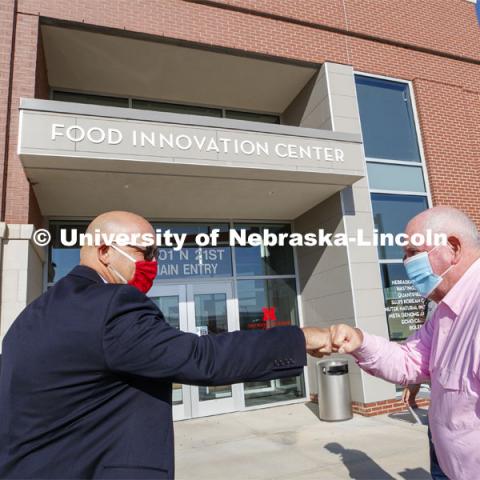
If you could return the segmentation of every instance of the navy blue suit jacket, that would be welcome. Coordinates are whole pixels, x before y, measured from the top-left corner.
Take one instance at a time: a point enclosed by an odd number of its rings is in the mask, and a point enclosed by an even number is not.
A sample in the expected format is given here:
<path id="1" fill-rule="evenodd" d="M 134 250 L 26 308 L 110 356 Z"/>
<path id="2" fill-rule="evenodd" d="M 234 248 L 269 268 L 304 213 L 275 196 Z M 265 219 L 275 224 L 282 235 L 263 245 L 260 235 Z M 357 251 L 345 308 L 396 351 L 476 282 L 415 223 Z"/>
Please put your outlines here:
<path id="1" fill-rule="evenodd" d="M 242 331 L 216 335 L 200 336 L 180 331 L 168 325 L 158 307 L 147 297 L 132 286 L 106 284 L 92 268 L 78 266 L 23 310 L 4 337 L 0 378 L 0 478 L 158 478 L 172 478 L 174 474 L 174 451 L 172 413 L 172 382 L 199 385 L 220 385 L 293 376 L 301 373 L 306 360 L 304 335 L 298 327 L 282 327 L 261 331 Z"/>

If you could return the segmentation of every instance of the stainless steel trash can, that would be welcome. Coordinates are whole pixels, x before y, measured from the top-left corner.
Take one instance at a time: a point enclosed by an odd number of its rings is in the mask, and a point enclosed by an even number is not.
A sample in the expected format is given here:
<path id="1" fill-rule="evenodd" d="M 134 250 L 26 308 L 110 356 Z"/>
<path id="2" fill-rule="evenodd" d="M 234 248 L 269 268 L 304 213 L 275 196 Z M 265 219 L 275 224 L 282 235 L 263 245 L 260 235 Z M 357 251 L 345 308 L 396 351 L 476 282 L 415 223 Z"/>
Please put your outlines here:
<path id="1" fill-rule="evenodd" d="M 319 416 L 321 420 L 330 421 L 339 421 L 351 419 L 353 415 L 351 403 L 351 396 L 348 371 L 348 362 L 345 360 L 324 360 L 317 362 L 317 374 L 319 394 L 318 393 Z"/>

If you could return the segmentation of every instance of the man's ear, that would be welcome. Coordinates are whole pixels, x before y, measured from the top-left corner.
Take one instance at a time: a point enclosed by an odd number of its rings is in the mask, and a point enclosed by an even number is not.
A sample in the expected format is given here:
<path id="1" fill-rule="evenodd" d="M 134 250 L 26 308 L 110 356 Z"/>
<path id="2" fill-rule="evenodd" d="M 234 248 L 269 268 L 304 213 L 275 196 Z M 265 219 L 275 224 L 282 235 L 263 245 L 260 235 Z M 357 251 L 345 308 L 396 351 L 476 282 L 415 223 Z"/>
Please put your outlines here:
<path id="1" fill-rule="evenodd" d="M 110 247 L 105 244 L 101 244 L 97 249 L 97 257 L 100 262 L 105 265 L 108 264 L 109 257 L 110 251 Z"/>
<path id="2" fill-rule="evenodd" d="M 458 237 L 453 236 L 449 236 L 448 239 L 448 244 L 452 250 L 452 251 L 454 255 L 454 260 L 453 264 L 457 264 L 460 260 L 460 258 L 462 251 L 462 246 L 460 241 Z"/>

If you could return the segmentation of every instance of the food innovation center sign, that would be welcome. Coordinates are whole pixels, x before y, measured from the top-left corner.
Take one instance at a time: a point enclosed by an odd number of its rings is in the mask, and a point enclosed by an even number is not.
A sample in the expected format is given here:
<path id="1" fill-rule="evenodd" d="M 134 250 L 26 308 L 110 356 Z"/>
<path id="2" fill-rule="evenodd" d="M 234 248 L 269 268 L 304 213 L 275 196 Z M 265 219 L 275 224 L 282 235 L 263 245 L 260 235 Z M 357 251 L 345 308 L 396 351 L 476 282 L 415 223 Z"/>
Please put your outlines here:
<path id="1" fill-rule="evenodd" d="M 220 153 L 238 155 L 275 156 L 281 159 L 285 158 L 294 159 L 312 159 L 320 161 L 337 162 L 344 162 L 345 153 L 342 148 L 281 141 L 241 139 L 218 134 L 174 133 L 168 131 L 168 127 L 159 127 L 147 129 L 132 129 L 126 134 L 117 128 L 94 126 L 87 128 L 74 124 L 52 123 L 50 130 L 50 139 L 55 142 L 62 138 L 74 143 L 84 142 L 82 143 L 117 145 L 126 142 L 132 147 L 140 149 L 148 147 L 158 148 L 160 150 L 177 150 L 178 152 L 194 150 L 200 153 Z"/>
<path id="2" fill-rule="evenodd" d="M 256 175 L 251 169 L 272 171 L 279 178 L 290 172 L 298 178 L 304 173 L 343 174 L 348 184 L 365 176 L 365 169 L 360 135 L 333 132 L 282 125 L 267 125 L 223 119 L 198 118 L 154 112 L 132 111 L 132 118 L 119 118 L 87 114 L 88 110 L 101 111 L 99 106 L 82 106 L 37 100 L 22 99 L 20 111 L 20 132 L 18 150 L 24 166 L 52 168 L 59 164 L 62 168 L 75 166 L 75 160 L 70 163 L 56 159 L 63 157 L 93 159 L 97 161 L 108 160 L 142 161 L 160 164 L 196 165 L 219 167 L 247 168 L 251 179 Z M 331 184 L 333 179 L 308 176 L 308 180 L 318 184 L 323 180 Z M 118 166 L 106 161 L 104 165 L 107 171 Z M 129 164 L 129 168 L 136 168 L 141 166 Z M 185 117 L 185 124 L 180 123 L 181 117 Z M 104 112 L 113 113 L 110 108 Z M 339 178 L 339 185 L 344 180 Z"/>

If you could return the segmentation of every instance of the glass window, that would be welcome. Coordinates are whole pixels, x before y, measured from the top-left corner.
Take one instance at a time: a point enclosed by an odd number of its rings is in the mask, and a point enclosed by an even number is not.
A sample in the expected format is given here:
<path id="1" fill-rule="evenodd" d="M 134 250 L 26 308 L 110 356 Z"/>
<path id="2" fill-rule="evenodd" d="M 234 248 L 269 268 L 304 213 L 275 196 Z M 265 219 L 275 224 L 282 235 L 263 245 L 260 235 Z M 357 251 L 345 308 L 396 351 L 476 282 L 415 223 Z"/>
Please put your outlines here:
<path id="1" fill-rule="evenodd" d="M 229 224 L 197 224 L 177 223 L 153 225 L 164 233 L 168 230 L 172 233 L 187 235 L 184 247 L 179 251 L 171 247 L 159 249 L 159 262 L 157 279 L 163 280 L 177 278 L 192 278 L 229 277 L 233 276 L 231 249 L 228 245 Z M 195 241 L 195 236 L 199 233 L 210 233 L 214 229 L 220 229 L 220 236 L 216 247 L 198 247 Z"/>
<path id="2" fill-rule="evenodd" d="M 129 108 L 128 98 L 115 97 L 89 94 L 68 92 L 58 91 L 53 91 L 53 100 L 69 102 L 100 105 L 109 106 Z"/>
<path id="3" fill-rule="evenodd" d="M 371 162 L 367 162 L 367 167 L 369 184 L 371 189 L 400 191 L 417 192 L 426 192 L 423 176 L 422 166 L 411 166 Z"/>
<path id="4" fill-rule="evenodd" d="M 424 298 L 420 295 L 407 277 L 403 263 L 381 264 L 381 270 L 386 311 L 390 340 L 404 340 L 422 326 L 425 321 L 427 308 L 427 304 Z"/>
<path id="5" fill-rule="evenodd" d="M 160 310 L 163 314 L 169 325 L 177 329 L 180 329 L 180 299 L 178 295 L 169 295 L 167 296 L 151 297 L 152 301 L 156 302 Z M 175 382 L 172 386 L 172 405 L 179 405 L 183 403 L 183 396 L 182 385 Z"/>
<path id="6" fill-rule="evenodd" d="M 275 326 L 298 325 L 298 318 L 297 297 L 295 283 L 295 279 L 270 279 L 268 280 L 239 280 L 237 284 L 240 319 L 240 329 L 245 330 L 265 330 Z M 247 407 L 263 404 L 300 398 L 304 396 L 304 385 L 303 376 L 270 381 L 248 382 L 244 384 L 245 402 Z"/>
<path id="7" fill-rule="evenodd" d="M 210 116 L 219 118 L 223 117 L 223 110 L 219 108 L 156 101 L 152 100 L 132 99 L 132 108 L 138 109 L 176 113 L 194 115 Z M 68 92 L 55 90 L 53 93 L 53 99 L 59 101 L 110 106 L 122 107 L 129 108 L 129 98 L 116 97 L 78 92 Z M 255 113 L 246 111 L 226 110 L 225 115 L 226 118 L 236 119 L 257 122 L 279 124 L 281 119 L 278 115 Z"/>
<path id="8" fill-rule="evenodd" d="M 211 293 L 207 294 L 198 294 L 194 295 L 195 315 L 195 324 L 197 331 L 200 335 L 215 334 L 228 332 L 227 311 L 227 299 L 224 293 Z"/>
<path id="9" fill-rule="evenodd" d="M 231 110 L 226 110 L 225 114 L 226 118 L 241 120 L 266 123 L 279 124 L 280 120 L 278 115 L 264 114 Z"/>
<path id="10" fill-rule="evenodd" d="M 359 75 L 355 75 L 358 103 L 366 157 L 421 162 L 408 84 L 401 82 L 391 81 Z"/>
<path id="11" fill-rule="evenodd" d="M 407 195 L 383 194 L 373 193 L 371 196 L 374 221 L 374 225 L 379 233 L 390 233 L 394 235 L 404 232 L 407 224 L 409 220 L 422 211 L 428 208 L 427 198 L 423 196 Z M 402 247 L 394 245 L 392 246 L 378 246 L 378 254 L 381 259 L 399 259 L 403 258 L 403 251 Z"/>
<path id="12" fill-rule="evenodd" d="M 87 223 L 75 224 L 58 223 L 50 225 L 50 232 L 52 236 L 52 240 L 50 244 L 50 259 L 48 269 L 48 282 L 52 283 L 56 282 L 70 272 L 75 266 L 79 264 L 80 258 L 80 248 L 78 245 L 78 238 L 75 246 L 69 247 L 64 246 L 61 242 L 61 233 L 63 229 L 66 241 L 75 241 L 74 233 L 77 232 L 79 234 L 86 232 Z"/>
<path id="13" fill-rule="evenodd" d="M 235 251 L 237 275 L 242 276 L 292 275 L 294 274 L 293 248 L 289 246 L 261 246 L 236 246 Z M 276 235 L 282 233 L 290 233 L 290 226 L 280 224 L 262 224 L 254 225 L 239 224 L 235 225 L 235 230 L 245 229 L 245 235 L 256 234 L 262 234 L 266 230 Z"/>
<path id="14" fill-rule="evenodd" d="M 194 106 L 170 103 L 166 102 L 161 102 L 133 99 L 132 103 L 132 107 L 138 109 L 150 110 L 167 112 L 184 114 L 222 117 L 222 111 L 221 109 L 198 106 Z"/>
<path id="15" fill-rule="evenodd" d="M 198 294 L 194 295 L 195 316 L 195 324 L 198 335 L 218 334 L 228 332 L 227 305 L 227 296 L 223 293 L 209 293 L 205 294 Z M 211 386 L 207 387 L 199 386 L 199 401 L 204 401 L 213 400 L 232 396 L 232 388 L 230 384 L 223 386 Z"/>
<path id="16" fill-rule="evenodd" d="M 152 300 L 156 302 L 160 310 L 163 314 L 165 318 L 169 325 L 177 329 L 181 328 L 180 327 L 180 299 L 178 295 L 169 295 L 165 296 L 152 297 Z"/>

